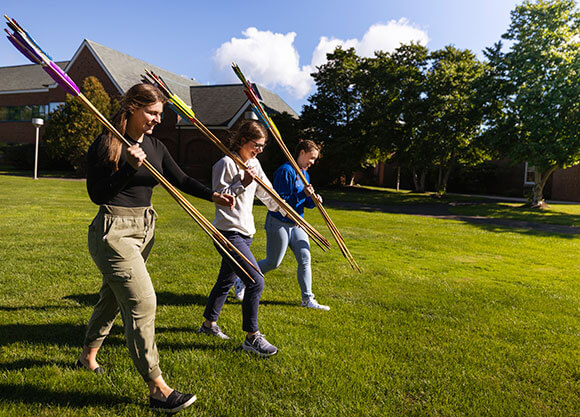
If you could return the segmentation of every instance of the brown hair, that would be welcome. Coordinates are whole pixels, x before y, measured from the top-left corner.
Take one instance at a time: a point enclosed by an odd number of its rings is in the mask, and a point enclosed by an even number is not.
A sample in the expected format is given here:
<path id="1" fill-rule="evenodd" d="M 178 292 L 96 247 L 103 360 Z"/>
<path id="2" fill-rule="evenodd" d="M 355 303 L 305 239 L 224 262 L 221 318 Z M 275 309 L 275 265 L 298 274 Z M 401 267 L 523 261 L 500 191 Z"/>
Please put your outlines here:
<path id="1" fill-rule="evenodd" d="M 244 139 L 247 141 L 250 140 L 257 140 L 261 138 L 265 138 L 268 139 L 268 132 L 264 125 L 258 121 L 252 120 L 245 120 L 241 125 L 230 141 L 229 147 L 231 151 L 239 152 L 240 148 L 245 144 Z"/>
<path id="2" fill-rule="evenodd" d="M 112 117 L 112 123 L 121 134 L 125 135 L 127 126 L 127 122 L 132 112 L 136 109 L 151 105 L 157 102 L 165 103 L 166 99 L 162 92 L 156 87 L 150 84 L 142 83 L 132 86 L 120 99 L 120 107 L 116 114 Z M 107 136 L 105 140 L 105 147 L 107 151 L 108 160 L 114 171 L 117 171 L 122 148 L 122 144 L 111 132 L 107 132 Z"/>
<path id="3" fill-rule="evenodd" d="M 295 159 L 297 160 L 299 156 L 301 151 L 303 151 L 306 153 L 310 152 L 314 150 L 318 151 L 319 153 L 318 158 L 321 158 L 321 145 L 318 144 L 311 140 L 308 140 L 300 139 L 297 146 L 296 146 L 294 154 Z"/>

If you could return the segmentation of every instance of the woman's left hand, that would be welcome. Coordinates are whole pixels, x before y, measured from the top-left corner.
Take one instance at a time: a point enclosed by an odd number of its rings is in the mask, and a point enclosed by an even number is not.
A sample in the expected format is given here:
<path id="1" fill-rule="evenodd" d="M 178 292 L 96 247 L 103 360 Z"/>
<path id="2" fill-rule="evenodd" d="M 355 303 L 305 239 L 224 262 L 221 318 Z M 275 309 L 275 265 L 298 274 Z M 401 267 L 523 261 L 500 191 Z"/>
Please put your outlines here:
<path id="1" fill-rule="evenodd" d="M 317 200 L 322 204 L 323 202 L 322 196 L 318 194 L 315 194 Z"/>
<path id="2" fill-rule="evenodd" d="M 312 184 L 310 184 L 304 188 L 304 192 L 307 196 L 311 197 L 311 196 L 315 195 L 315 192 L 313 187 Z"/>
<path id="3" fill-rule="evenodd" d="M 218 205 L 227 206 L 232 210 L 234 206 L 235 202 L 235 197 L 231 195 L 225 193 L 221 194 L 214 192 L 212 196 L 212 200 Z"/>

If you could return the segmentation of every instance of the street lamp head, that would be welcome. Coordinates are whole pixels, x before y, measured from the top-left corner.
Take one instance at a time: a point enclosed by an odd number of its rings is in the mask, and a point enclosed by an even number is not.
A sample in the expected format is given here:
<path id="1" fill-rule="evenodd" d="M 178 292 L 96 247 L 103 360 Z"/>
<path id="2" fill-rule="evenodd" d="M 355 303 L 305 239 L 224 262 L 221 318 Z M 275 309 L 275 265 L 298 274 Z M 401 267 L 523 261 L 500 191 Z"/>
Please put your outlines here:
<path id="1" fill-rule="evenodd" d="M 37 128 L 43 126 L 44 122 L 45 121 L 41 118 L 33 118 L 32 120 L 32 124 Z"/>

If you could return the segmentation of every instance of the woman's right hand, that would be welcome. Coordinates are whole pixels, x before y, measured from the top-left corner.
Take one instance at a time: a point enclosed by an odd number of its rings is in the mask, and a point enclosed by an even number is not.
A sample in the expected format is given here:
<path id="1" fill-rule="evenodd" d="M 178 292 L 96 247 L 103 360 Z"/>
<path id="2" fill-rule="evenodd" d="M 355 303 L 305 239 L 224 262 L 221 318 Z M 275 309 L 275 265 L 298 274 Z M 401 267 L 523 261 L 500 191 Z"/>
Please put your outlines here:
<path id="1" fill-rule="evenodd" d="M 242 180 L 241 179 L 241 183 L 243 187 L 247 187 L 254 179 L 257 175 L 255 168 L 251 167 L 244 170 L 244 176 Z"/>
<path id="2" fill-rule="evenodd" d="M 127 148 L 126 156 L 127 158 L 127 162 L 136 170 L 141 166 L 143 162 L 146 158 L 146 155 L 142 148 L 137 143 Z"/>

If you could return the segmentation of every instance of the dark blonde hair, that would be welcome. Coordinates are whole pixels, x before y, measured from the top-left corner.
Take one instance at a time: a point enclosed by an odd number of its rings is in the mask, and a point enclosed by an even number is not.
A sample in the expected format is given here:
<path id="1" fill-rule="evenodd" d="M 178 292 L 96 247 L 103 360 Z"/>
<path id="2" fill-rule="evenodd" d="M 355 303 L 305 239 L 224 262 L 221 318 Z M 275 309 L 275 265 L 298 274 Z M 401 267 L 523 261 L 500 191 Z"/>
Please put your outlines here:
<path id="1" fill-rule="evenodd" d="M 151 105 L 157 102 L 166 103 L 166 98 L 158 88 L 151 84 L 141 83 L 133 86 L 120 98 L 120 107 L 116 114 L 112 117 L 112 123 L 121 134 L 125 135 L 127 126 L 127 122 L 132 112 L 139 108 Z M 122 148 L 122 144 L 112 133 L 107 131 L 107 136 L 105 140 L 105 147 L 107 151 L 108 160 L 114 171 L 117 171 Z"/>
<path id="2" fill-rule="evenodd" d="M 238 153 L 240 149 L 245 143 L 244 141 L 252 140 L 257 140 L 261 138 L 265 138 L 268 139 L 268 132 L 265 126 L 261 123 L 257 121 L 253 120 L 245 120 L 240 126 L 237 131 L 234 135 L 230 140 L 229 149 Z"/>
<path id="3" fill-rule="evenodd" d="M 306 153 L 310 152 L 314 150 L 315 150 L 319 152 L 318 159 L 321 158 L 321 145 L 318 144 L 311 140 L 308 140 L 300 139 L 297 146 L 296 146 L 294 154 L 295 159 L 297 160 L 299 156 L 301 151 L 303 151 Z"/>

